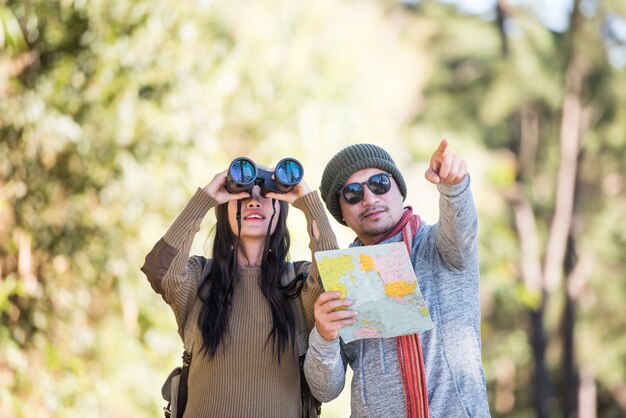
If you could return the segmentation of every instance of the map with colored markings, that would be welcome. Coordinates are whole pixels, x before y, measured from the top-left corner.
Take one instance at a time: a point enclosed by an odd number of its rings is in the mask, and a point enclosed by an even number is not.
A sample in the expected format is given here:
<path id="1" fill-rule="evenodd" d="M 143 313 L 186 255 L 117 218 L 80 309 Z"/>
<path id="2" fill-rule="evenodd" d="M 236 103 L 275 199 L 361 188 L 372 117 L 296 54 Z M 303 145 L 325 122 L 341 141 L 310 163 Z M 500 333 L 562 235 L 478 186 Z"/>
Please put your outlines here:
<path id="1" fill-rule="evenodd" d="M 339 291 L 342 298 L 348 298 L 354 302 L 350 309 L 358 312 L 355 324 L 341 329 L 340 334 L 345 343 L 364 338 L 384 338 L 410 334 L 427 330 L 434 326 L 418 285 L 418 281 L 409 258 L 407 248 L 403 242 L 357 247 L 340 250 L 323 251 L 315 253 L 316 262 L 326 291 Z"/>

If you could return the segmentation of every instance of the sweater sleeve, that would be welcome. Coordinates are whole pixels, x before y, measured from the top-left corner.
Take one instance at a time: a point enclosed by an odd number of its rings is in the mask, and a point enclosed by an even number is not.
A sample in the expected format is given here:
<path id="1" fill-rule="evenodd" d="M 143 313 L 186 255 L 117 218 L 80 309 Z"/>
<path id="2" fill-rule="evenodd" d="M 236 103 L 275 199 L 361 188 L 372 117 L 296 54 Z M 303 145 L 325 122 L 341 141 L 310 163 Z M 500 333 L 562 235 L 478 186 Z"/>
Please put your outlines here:
<path id="1" fill-rule="evenodd" d="M 341 354 L 340 338 L 332 341 L 326 341 L 318 332 L 314 326 L 309 338 L 309 348 L 305 357 L 304 368 L 305 377 L 313 395 L 322 402 L 329 402 L 339 396 L 343 389 L 345 384 L 346 361 Z"/>
<path id="2" fill-rule="evenodd" d="M 153 288 L 173 309 L 180 331 L 185 323 L 187 313 L 194 301 L 203 266 L 203 257 L 190 257 L 190 251 L 194 236 L 199 231 L 201 222 L 208 211 L 218 203 L 199 187 L 194 195 L 164 235 L 146 256 L 144 264 L 141 268 Z"/>
<path id="3" fill-rule="evenodd" d="M 314 322 L 313 306 L 319 295 L 324 291 L 315 260 L 314 252 L 334 249 L 338 249 L 337 241 L 317 191 L 314 191 L 304 196 L 297 199 L 293 204 L 294 207 L 303 211 L 307 222 L 307 229 L 310 239 L 309 247 L 311 251 L 311 263 L 305 263 L 300 271 L 295 273 L 300 275 L 304 270 L 308 271 L 308 276 L 301 293 L 301 297 L 304 308 L 307 329 L 313 328 Z"/>
<path id="4" fill-rule="evenodd" d="M 437 185 L 440 195 L 440 217 L 435 227 L 435 239 L 437 251 L 446 264 L 452 268 L 459 270 L 465 269 L 474 262 L 477 256 L 477 216 L 470 187 L 469 174 L 462 182 L 456 185 Z"/>

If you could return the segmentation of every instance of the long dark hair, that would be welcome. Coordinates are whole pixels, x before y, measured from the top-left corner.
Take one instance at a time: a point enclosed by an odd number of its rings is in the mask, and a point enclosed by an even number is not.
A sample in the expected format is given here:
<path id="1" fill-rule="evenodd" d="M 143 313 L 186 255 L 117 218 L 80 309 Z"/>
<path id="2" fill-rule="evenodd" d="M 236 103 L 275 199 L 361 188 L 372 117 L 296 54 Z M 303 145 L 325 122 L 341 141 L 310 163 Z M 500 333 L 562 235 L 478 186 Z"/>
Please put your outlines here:
<path id="1" fill-rule="evenodd" d="M 238 275 L 238 264 L 235 259 L 237 251 L 237 238 L 231 230 L 228 218 L 228 202 L 216 207 L 216 221 L 211 269 L 198 288 L 198 295 L 204 303 L 197 322 L 202 332 L 203 345 L 202 349 L 209 358 L 213 358 L 224 339 L 230 315 L 234 282 Z M 261 267 L 260 286 L 263 294 L 271 308 L 273 324 L 272 330 L 268 336 L 267 343 L 272 339 L 273 349 L 279 361 L 289 342 L 295 341 L 295 321 L 289 300 L 297 295 L 301 287 L 296 288 L 294 283 L 290 286 L 282 286 L 281 278 L 288 268 L 286 260 L 290 245 L 290 239 L 286 223 L 289 205 L 285 202 L 279 201 L 280 207 L 274 233 L 270 236 L 268 252 Z"/>

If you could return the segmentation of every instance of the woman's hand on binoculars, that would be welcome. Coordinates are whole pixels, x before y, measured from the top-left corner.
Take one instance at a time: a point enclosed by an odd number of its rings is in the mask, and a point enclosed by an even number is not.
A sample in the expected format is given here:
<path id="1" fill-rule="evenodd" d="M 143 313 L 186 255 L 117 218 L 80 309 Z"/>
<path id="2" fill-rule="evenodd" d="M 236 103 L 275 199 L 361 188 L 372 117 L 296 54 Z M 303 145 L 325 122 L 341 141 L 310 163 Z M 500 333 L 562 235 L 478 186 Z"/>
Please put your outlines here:
<path id="1" fill-rule="evenodd" d="M 227 179 L 227 170 L 225 170 L 215 175 L 213 179 L 203 188 L 204 192 L 210 196 L 216 201 L 220 204 L 225 203 L 232 200 L 237 200 L 247 198 L 251 196 L 248 192 L 244 192 L 236 194 L 231 194 L 226 190 L 225 186 Z"/>
<path id="2" fill-rule="evenodd" d="M 266 194 L 266 197 L 288 202 L 290 205 L 297 199 L 311 192 L 311 190 L 304 180 L 302 180 L 292 188 L 289 192 L 285 193 L 280 193 L 270 192 Z"/>

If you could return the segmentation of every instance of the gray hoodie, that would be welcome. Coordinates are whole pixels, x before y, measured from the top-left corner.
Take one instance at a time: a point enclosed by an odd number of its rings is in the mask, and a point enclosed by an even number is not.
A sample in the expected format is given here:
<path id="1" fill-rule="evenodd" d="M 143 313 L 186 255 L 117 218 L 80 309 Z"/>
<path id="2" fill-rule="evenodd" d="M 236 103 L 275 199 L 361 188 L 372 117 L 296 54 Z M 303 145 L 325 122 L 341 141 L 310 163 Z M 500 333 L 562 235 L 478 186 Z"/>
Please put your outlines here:
<path id="1" fill-rule="evenodd" d="M 481 358 L 479 285 L 479 268 L 477 246 L 477 217 L 467 176 L 459 185 L 439 185 L 440 199 L 440 219 L 436 225 L 428 225 L 423 221 L 412 242 L 411 258 L 420 287 L 435 325 L 433 329 L 420 334 L 426 373 L 430 418 L 490 417 L 485 381 Z M 346 364 L 352 367 L 351 402 L 352 417 L 405 417 L 405 400 L 398 360 L 395 338 L 377 338 L 357 340 L 347 344 L 339 341 L 327 341 L 313 328 L 304 368 L 305 374 L 314 395 L 324 403 L 338 397 L 344 387 Z M 402 240 L 402 232 L 384 242 L 397 242 Z M 352 246 L 363 244 L 356 242 Z"/>

